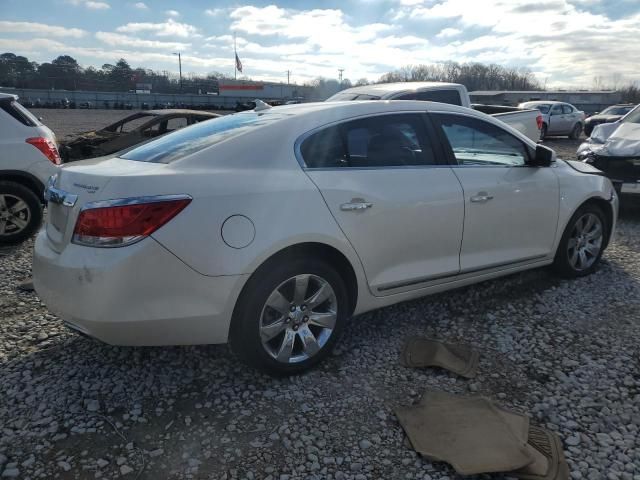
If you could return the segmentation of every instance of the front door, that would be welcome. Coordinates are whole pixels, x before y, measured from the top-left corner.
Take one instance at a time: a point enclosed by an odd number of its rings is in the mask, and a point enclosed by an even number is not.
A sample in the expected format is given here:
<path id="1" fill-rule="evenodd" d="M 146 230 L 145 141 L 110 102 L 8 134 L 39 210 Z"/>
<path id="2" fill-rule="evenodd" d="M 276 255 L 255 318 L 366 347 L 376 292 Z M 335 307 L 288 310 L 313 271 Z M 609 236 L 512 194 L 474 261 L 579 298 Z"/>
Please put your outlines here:
<path id="1" fill-rule="evenodd" d="M 559 189 L 558 180 L 552 167 L 533 167 L 527 165 L 530 153 L 529 148 L 519 139 L 500 127 L 480 119 L 462 115 L 446 114 L 433 115 L 440 127 L 455 163 L 454 171 L 463 186 L 465 202 L 465 216 L 462 247 L 460 257 L 461 273 L 465 273 L 523 262 L 536 261 L 552 255 L 558 220 L 559 200 Z"/>
<path id="2" fill-rule="evenodd" d="M 550 134 L 564 134 L 568 133 L 571 129 L 570 121 L 565 114 L 561 104 L 554 104 L 550 110 L 549 123 L 547 131 Z"/>
<path id="3" fill-rule="evenodd" d="M 450 166 L 440 163 L 431 147 L 434 142 L 427 133 L 424 115 L 420 113 L 400 113 L 365 117 L 326 127 L 308 137 L 300 146 L 300 154 L 306 166 L 306 172 L 319 189 L 337 222 L 357 253 L 363 265 L 373 295 L 384 295 L 417 288 L 428 281 L 457 274 L 459 270 L 459 253 L 464 215 L 462 189 Z"/>

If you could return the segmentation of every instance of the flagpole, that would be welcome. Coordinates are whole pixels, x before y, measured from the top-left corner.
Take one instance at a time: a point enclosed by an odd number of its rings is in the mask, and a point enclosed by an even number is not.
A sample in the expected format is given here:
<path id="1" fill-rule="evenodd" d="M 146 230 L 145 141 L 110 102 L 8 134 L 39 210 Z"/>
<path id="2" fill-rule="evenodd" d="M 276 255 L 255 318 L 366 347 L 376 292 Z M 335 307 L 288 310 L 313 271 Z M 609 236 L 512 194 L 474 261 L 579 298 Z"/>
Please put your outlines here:
<path id="1" fill-rule="evenodd" d="M 234 79 L 237 80 L 237 60 L 236 41 L 236 34 L 234 31 L 234 61 L 233 59 L 234 65 Z"/>

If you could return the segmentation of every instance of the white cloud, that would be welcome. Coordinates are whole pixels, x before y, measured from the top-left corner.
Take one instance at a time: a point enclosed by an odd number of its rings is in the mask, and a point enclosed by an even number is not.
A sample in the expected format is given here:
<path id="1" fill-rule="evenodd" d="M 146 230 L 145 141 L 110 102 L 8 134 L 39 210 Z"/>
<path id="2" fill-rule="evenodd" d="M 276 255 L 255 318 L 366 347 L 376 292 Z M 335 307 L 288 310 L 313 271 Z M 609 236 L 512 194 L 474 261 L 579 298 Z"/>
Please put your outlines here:
<path id="1" fill-rule="evenodd" d="M 149 7 L 143 2 L 138 2 L 134 4 L 133 3 L 133 7 L 141 10 L 147 10 Z"/>
<path id="2" fill-rule="evenodd" d="M 180 15 L 180 13 L 178 11 L 174 10 L 166 10 L 165 13 L 167 16 L 174 17 L 179 17 Z"/>
<path id="3" fill-rule="evenodd" d="M 85 36 L 87 32 L 81 29 L 75 28 L 70 28 L 51 25 L 32 22 L 24 22 L 0 21 L 0 33 L 36 33 L 40 35 L 59 37 L 72 37 L 79 38 Z"/>
<path id="4" fill-rule="evenodd" d="M 124 47 L 145 48 L 169 50 L 181 50 L 188 49 L 191 45 L 190 43 L 168 42 L 142 39 L 117 33 L 100 31 L 95 34 L 96 38 L 107 45 Z"/>
<path id="5" fill-rule="evenodd" d="M 75 6 L 83 6 L 90 9 L 97 10 L 102 10 L 109 9 L 110 5 L 104 1 L 86 0 L 67 0 L 67 3 L 71 4 Z"/>
<path id="6" fill-rule="evenodd" d="M 445 28 L 436 35 L 437 38 L 448 38 L 457 36 L 462 33 L 462 30 L 455 28 Z"/>
<path id="7" fill-rule="evenodd" d="M 143 22 L 139 23 L 128 23 L 115 29 L 119 32 L 126 33 L 151 32 L 158 36 L 171 36 L 185 38 L 199 36 L 198 29 L 192 25 L 181 23 L 169 18 L 166 22 L 156 23 Z"/>
<path id="8" fill-rule="evenodd" d="M 212 9 L 207 9 L 205 10 L 205 14 L 211 16 L 216 16 L 224 12 L 225 9 L 221 8 L 214 8 Z"/>
<path id="9" fill-rule="evenodd" d="M 111 8 L 109 4 L 105 2 L 89 0 L 85 2 L 85 6 L 90 9 L 102 10 L 103 9 L 107 9 Z"/>

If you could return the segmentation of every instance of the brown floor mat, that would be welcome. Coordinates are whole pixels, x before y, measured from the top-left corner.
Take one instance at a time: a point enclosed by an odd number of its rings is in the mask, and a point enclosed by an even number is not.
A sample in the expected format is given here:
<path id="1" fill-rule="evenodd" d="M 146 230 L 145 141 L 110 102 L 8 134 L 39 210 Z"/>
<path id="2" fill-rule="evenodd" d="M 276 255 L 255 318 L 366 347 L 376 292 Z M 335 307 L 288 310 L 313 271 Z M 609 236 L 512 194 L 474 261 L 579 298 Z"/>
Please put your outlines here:
<path id="1" fill-rule="evenodd" d="M 465 475 L 496 472 L 508 472 L 520 469 L 532 463 L 534 459 L 527 447 L 529 424 L 528 417 L 499 409 L 484 397 L 460 397 L 441 392 L 426 392 L 417 405 L 397 408 L 395 412 L 412 445 L 417 452 L 433 460 L 450 463 L 458 473 Z"/>
<path id="2" fill-rule="evenodd" d="M 565 459 L 561 441 L 557 435 L 552 432 L 539 427 L 531 426 L 529 430 L 528 441 L 528 445 L 531 449 L 535 459 L 533 463 L 517 471 L 511 472 L 512 475 L 522 480 L 568 480 L 570 476 L 569 469 Z"/>
<path id="3" fill-rule="evenodd" d="M 419 337 L 411 337 L 407 341 L 403 349 L 401 357 L 402 364 L 408 367 L 430 367 L 434 366 L 446 369 L 466 378 L 471 378 L 475 377 L 479 358 L 479 354 L 467 346 L 448 344 L 437 341 Z"/>

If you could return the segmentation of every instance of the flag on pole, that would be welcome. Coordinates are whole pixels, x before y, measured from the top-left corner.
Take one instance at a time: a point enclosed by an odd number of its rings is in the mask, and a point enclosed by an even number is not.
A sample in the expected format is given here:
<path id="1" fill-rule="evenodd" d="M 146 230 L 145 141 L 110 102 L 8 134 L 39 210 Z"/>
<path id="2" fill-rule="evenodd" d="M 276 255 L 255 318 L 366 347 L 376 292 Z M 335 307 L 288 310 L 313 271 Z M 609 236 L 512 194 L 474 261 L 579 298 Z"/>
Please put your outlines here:
<path id="1" fill-rule="evenodd" d="M 242 72 L 242 64 L 236 52 L 235 56 L 236 68 L 239 72 Z"/>

